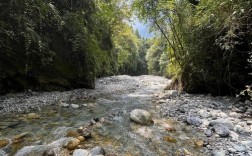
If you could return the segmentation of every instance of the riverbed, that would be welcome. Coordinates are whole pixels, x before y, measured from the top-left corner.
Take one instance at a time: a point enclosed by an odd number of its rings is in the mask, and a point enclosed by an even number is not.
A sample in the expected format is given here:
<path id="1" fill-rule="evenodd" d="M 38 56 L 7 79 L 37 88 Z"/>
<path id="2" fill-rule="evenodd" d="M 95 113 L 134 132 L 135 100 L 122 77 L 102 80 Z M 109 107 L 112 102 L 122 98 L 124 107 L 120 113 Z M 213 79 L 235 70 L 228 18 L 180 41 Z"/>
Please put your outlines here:
<path id="1" fill-rule="evenodd" d="M 226 144 L 221 142 L 229 142 L 231 139 L 230 135 L 224 138 L 219 137 L 215 134 L 209 137 L 203 132 L 208 129 L 208 125 L 201 124 L 207 119 L 211 120 L 216 118 L 207 116 L 203 117 L 195 110 L 202 107 L 200 101 L 208 100 L 210 104 L 201 108 L 207 111 L 208 106 L 212 104 L 209 101 L 214 102 L 223 102 L 223 98 L 217 98 L 207 95 L 191 95 L 175 91 L 165 91 L 164 89 L 171 80 L 162 77 L 145 75 L 134 77 L 122 75 L 97 79 L 95 89 L 82 89 L 60 92 L 38 92 L 30 91 L 26 93 L 10 94 L 0 97 L 0 155 L 45 155 L 45 151 L 53 151 L 55 155 L 72 155 L 74 150 L 66 148 L 67 139 L 75 136 L 69 134 L 76 131 L 81 127 L 87 128 L 91 137 L 80 142 L 76 148 L 90 150 L 96 146 L 100 146 L 106 151 L 106 155 L 145 156 L 187 155 L 198 156 L 210 155 L 214 152 L 218 154 L 229 154 L 228 149 L 225 149 Z M 153 122 L 151 125 L 140 125 L 130 121 L 129 116 L 130 112 L 135 109 L 142 109 L 151 113 Z M 251 150 L 249 146 L 243 145 L 237 141 L 249 141 L 251 137 L 250 129 L 246 126 L 246 137 L 239 135 L 242 140 L 237 139 L 234 143 L 238 146 L 242 146 L 246 149 L 240 152 L 234 148 L 233 155 L 240 154 L 249 155 Z M 187 118 L 196 116 L 200 119 L 201 125 L 194 125 L 186 122 Z M 226 97 L 227 101 L 226 107 L 231 106 L 235 103 L 235 99 Z M 219 138 L 221 143 L 218 149 L 215 144 Z M 214 106 L 220 110 L 223 110 L 221 104 Z M 195 108 L 189 104 L 194 102 L 198 106 Z M 26 134 L 20 138 L 14 140 L 22 134 Z M 223 115 L 224 111 L 219 111 L 218 113 Z M 5 140 L 5 144 L 1 144 L 1 140 Z M 181 111 L 185 106 L 189 107 Z M 250 119 L 246 116 L 246 121 Z"/>

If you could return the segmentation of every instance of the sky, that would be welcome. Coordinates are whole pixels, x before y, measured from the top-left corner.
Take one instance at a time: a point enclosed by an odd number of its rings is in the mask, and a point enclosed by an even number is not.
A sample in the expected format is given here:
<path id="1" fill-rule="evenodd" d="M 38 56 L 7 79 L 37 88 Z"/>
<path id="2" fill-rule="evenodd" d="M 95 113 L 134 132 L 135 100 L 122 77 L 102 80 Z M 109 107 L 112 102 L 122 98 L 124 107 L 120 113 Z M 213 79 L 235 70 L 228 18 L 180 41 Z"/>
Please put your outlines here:
<path id="1" fill-rule="evenodd" d="M 138 30 L 140 35 L 144 38 L 150 38 L 154 37 L 154 34 L 149 32 L 149 25 L 147 22 L 146 24 L 141 22 L 137 19 L 134 19 L 132 26 L 135 31 L 137 29 Z"/>

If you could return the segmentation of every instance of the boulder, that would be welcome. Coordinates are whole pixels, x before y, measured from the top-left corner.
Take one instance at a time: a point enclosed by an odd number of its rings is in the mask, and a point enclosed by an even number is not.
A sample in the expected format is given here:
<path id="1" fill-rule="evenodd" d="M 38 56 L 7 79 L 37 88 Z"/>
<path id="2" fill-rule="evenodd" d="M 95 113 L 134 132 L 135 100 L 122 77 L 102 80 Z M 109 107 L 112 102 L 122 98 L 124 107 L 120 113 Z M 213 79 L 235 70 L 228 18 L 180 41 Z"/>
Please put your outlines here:
<path id="1" fill-rule="evenodd" d="M 152 117 L 150 113 L 144 110 L 140 109 L 135 109 L 131 111 L 130 116 L 131 121 L 132 121 L 139 124 L 146 125 L 150 124 L 154 121 L 152 121 Z"/>

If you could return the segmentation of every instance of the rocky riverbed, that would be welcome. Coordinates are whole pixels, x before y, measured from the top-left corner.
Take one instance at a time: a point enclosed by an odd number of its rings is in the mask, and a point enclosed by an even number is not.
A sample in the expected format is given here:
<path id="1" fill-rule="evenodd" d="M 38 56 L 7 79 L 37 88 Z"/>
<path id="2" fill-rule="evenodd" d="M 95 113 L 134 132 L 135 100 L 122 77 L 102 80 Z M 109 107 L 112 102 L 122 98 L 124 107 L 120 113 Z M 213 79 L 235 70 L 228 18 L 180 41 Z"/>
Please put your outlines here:
<path id="1" fill-rule="evenodd" d="M 192 95 L 175 91 L 167 91 L 167 92 L 157 96 L 158 100 L 156 102 L 157 107 L 162 116 L 170 118 L 170 117 L 175 118 L 192 126 L 199 130 L 199 132 L 203 133 L 209 138 L 205 141 L 206 147 L 204 147 L 210 150 L 212 155 L 217 156 L 252 156 L 252 122 L 251 118 L 252 112 L 252 105 L 251 101 L 245 101 L 245 103 L 241 103 L 237 98 L 227 97 L 214 97 L 210 95 Z"/>
<path id="2" fill-rule="evenodd" d="M 42 93 L 30 91 L 26 93 L 14 94 L 9 94 L 4 96 L 0 96 L 0 155 L 16 155 L 21 156 L 32 155 L 72 155 L 76 156 L 85 155 L 106 155 L 110 156 L 129 155 L 144 155 L 148 156 L 165 155 L 189 155 L 193 156 L 197 155 L 202 156 L 208 155 L 221 156 L 229 155 L 248 156 L 252 156 L 252 137 L 251 102 L 240 103 L 236 98 L 228 97 L 215 97 L 208 95 L 192 95 L 172 90 L 165 91 L 164 88 L 171 81 L 162 77 L 152 76 L 144 76 L 132 77 L 123 75 L 101 78 L 96 81 L 96 89 L 92 90 L 86 89 L 80 89 L 62 92 L 46 92 Z"/>

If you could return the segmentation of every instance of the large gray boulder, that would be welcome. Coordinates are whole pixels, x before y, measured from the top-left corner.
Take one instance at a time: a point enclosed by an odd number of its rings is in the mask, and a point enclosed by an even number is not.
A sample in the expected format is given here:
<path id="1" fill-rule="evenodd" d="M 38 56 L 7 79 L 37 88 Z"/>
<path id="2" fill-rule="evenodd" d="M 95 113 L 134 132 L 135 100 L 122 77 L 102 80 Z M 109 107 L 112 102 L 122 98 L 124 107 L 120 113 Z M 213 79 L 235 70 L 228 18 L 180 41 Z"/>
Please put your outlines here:
<path id="1" fill-rule="evenodd" d="M 130 116 L 130 120 L 136 123 L 144 125 L 147 125 L 152 123 L 152 117 L 150 113 L 144 110 L 140 109 L 135 109 L 131 111 Z"/>

